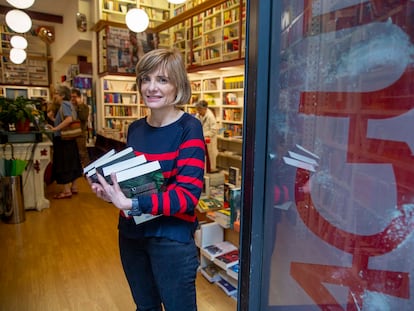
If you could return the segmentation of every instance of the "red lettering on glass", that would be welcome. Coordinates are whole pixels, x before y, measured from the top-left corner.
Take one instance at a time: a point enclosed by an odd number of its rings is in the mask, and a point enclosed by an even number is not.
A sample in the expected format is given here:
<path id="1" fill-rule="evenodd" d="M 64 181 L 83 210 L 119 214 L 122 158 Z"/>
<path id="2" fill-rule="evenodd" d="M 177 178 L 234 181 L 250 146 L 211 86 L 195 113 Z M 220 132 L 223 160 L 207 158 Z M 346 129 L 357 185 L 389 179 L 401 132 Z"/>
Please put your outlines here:
<path id="1" fill-rule="evenodd" d="M 330 283 L 349 287 L 347 310 L 361 310 L 363 303 L 363 292 L 368 290 L 403 298 L 409 299 L 409 273 L 401 272 L 372 270 L 368 268 L 369 257 L 382 255 L 392 251 L 401 244 L 414 229 L 414 212 L 404 209 L 403 204 L 412 202 L 414 190 L 414 157 L 408 145 L 404 142 L 367 138 L 368 120 L 393 118 L 414 109 L 414 91 L 410 84 L 414 79 L 414 69 L 406 71 L 400 79 L 392 85 L 379 91 L 363 93 L 325 92 L 306 92 L 301 94 L 299 112 L 311 115 L 337 117 L 348 117 L 350 121 L 347 151 L 347 163 L 386 163 L 391 165 L 395 174 L 398 216 L 393 219 L 383 231 L 372 235 L 359 235 L 337 228 L 324 218 L 314 206 L 310 193 L 302 190 L 310 179 L 310 172 L 297 168 L 295 191 L 297 209 L 302 220 L 309 229 L 324 241 L 337 248 L 353 255 L 353 264 L 351 268 L 295 263 L 291 264 L 291 275 L 323 310 L 332 310 L 332 305 L 337 310 L 342 310 L 341 306 L 321 283 Z M 319 279 L 319 283 L 315 284 L 315 279 Z"/>

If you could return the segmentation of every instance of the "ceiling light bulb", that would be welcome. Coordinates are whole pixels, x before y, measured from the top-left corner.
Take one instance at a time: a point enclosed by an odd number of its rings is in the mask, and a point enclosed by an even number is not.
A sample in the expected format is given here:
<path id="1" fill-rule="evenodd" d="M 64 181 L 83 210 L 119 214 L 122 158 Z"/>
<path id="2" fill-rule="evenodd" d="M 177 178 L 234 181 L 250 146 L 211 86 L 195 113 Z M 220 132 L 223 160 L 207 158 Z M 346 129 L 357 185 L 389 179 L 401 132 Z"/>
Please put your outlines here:
<path id="1" fill-rule="evenodd" d="M 26 9 L 30 7 L 34 4 L 35 0 L 7 0 L 8 3 L 13 6 L 20 9 Z"/>
<path id="2" fill-rule="evenodd" d="M 129 29 L 135 32 L 141 32 L 145 31 L 148 27 L 149 23 L 149 18 L 147 14 L 144 10 L 136 8 L 129 10 L 126 15 L 125 18 L 126 23 Z"/>
<path id="3" fill-rule="evenodd" d="M 186 0 L 168 0 L 169 3 L 176 4 L 182 4 L 186 2 Z"/>
<path id="4" fill-rule="evenodd" d="M 14 48 L 22 49 L 26 49 L 28 45 L 28 44 L 27 40 L 23 37 L 19 35 L 15 35 L 11 37 L 10 42 L 11 46 Z"/>
<path id="5" fill-rule="evenodd" d="M 20 64 L 24 62 L 26 58 L 27 54 L 26 54 L 25 50 L 21 49 L 13 48 L 10 51 L 10 59 L 13 63 L 18 64 Z"/>
<path id="6" fill-rule="evenodd" d="M 24 12 L 20 10 L 14 9 L 9 11 L 8 11 L 5 17 L 6 23 L 9 28 L 18 33 L 23 33 L 27 32 L 31 29 L 32 25 L 32 22 L 29 16 Z"/>

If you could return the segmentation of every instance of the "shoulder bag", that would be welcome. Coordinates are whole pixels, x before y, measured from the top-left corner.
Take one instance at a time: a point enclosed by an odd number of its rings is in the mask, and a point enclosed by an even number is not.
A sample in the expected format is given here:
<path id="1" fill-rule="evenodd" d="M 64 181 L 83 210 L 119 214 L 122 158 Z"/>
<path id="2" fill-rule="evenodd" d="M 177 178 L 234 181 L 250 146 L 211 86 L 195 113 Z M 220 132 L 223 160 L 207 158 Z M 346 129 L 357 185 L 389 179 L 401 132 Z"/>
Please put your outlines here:
<path id="1" fill-rule="evenodd" d="M 75 116 L 73 107 L 71 107 L 72 113 L 72 119 L 73 119 L 71 123 L 61 130 L 61 139 L 64 140 L 71 140 L 75 139 L 80 136 L 81 136 L 82 133 L 81 124 L 80 120 L 76 119 Z M 62 117 L 62 123 L 64 119 L 63 110 L 64 109 L 60 109 L 61 119 Z"/>

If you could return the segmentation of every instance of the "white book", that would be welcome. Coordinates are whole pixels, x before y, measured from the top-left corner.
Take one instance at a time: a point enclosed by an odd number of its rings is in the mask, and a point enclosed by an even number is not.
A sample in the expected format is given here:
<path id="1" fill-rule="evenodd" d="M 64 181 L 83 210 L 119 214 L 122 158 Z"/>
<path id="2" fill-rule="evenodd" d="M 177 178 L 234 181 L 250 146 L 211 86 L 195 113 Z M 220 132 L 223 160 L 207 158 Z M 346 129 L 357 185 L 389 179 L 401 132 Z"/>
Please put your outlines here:
<path id="1" fill-rule="evenodd" d="M 110 150 L 100 157 L 86 166 L 84 167 L 83 172 L 85 174 L 87 174 L 90 170 L 94 169 L 96 165 L 105 160 L 105 159 L 110 157 L 115 154 L 115 149 L 112 149 Z"/>
<path id="2" fill-rule="evenodd" d="M 96 166 L 95 164 L 95 168 L 104 166 L 105 165 L 112 162 L 116 161 L 116 160 L 125 156 L 134 151 L 132 147 L 129 147 L 122 150 L 107 158 L 106 158 L 102 161 L 100 161 Z"/>
<path id="3" fill-rule="evenodd" d="M 302 155 L 301 155 L 297 153 L 292 151 L 288 151 L 289 156 L 294 159 L 311 164 L 311 165 L 318 166 L 318 163 L 313 159 L 309 157 Z"/>
<path id="4" fill-rule="evenodd" d="M 144 175 L 151 172 L 161 169 L 160 163 L 157 161 L 150 161 L 152 162 L 147 162 L 138 166 L 132 167 L 131 168 L 116 172 L 116 176 L 118 183 L 134 178 L 138 176 Z"/>
<path id="5" fill-rule="evenodd" d="M 145 155 L 140 155 L 114 164 L 103 167 L 103 175 L 104 177 L 108 176 L 113 172 L 117 172 L 137 166 L 142 164 L 146 162 L 146 160 Z"/>
<path id="6" fill-rule="evenodd" d="M 284 162 L 289 165 L 307 170 L 313 172 L 315 172 L 315 168 L 313 165 L 306 162 L 299 161 L 295 159 L 292 159 L 287 157 L 283 157 Z"/>
<path id="7" fill-rule="evenodd" d="M 93 182 L 98 182 L 97 178 L 96 173 L 97 172 L 102 175 L 103 175 L 103 167 L 107 166 L 135 157 L 135 155 L 132 147 L 128 147 L 118 152 L 111 156 L 104 159 L 96 164 L 94 168 L 95 172 L 94 173 L 93 169 L 88 172 L 87 176 L 92 179 Z"/>

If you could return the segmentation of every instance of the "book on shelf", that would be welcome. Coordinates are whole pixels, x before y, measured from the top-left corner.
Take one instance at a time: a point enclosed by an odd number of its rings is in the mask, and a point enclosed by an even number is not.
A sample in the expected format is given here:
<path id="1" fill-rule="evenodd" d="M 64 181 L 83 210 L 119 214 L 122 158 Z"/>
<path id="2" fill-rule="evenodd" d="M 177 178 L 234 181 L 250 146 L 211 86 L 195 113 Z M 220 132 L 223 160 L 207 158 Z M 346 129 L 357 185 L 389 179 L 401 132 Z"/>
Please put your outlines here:
<path id="1" fill-rule="evenodd" d="M 157 161 L 152 161 L 124 170 L 116 172 L 116 177 L 121 189 L 125 195 L 125 196 L 129 198 L 142 195 L 147 195 L 157 193 L 161 191 L 164 184 L 164 178 L 161 169 L 160 163 Z M 134 220 L 137 225 L 144 222 L 160 217 L 162 215 L 143 214 L 140 216 L 133 216 Z"/>
<path id="2" fill-rule="evenodd" d="M 223 254 L 237 249 L 237 247 L 233 244 L 227 241 L 222 241 L 211 245 L 209 245 L 200 249 L 201 253 L 210 260 L 215 260 L 213 259 Z"/>
<path id="3" fill-rule="evenodd" d="M 221 268 L 225 270 L 229 269 L 232 266 L 238 263 L 239 257 L 239 253 L 238 249 L 236 249 L 229 252 L 223 254 L 214 258 L 213 263 L 214 263 Z"/>
<path id="4" fill-rule="evenodd" d="M 203 185 L 202 194 L 203 194 L 207 197 L 210 197 L 210 177 L 206 175 L 204 175 Z"/>
<path id="5" fill-rule="evenodd" d="M 240 169 L 236 167 L 230 166 L 228 170 L 228 183 L 229 183 L 235 186 L 239 186 L 240 184 L 239 180 L 240 178 Z"/>
<path id="6" fill-rule="evenodd" d="M 226 228 L 230 228 L 230 209 L 219 209 L 221 210 L 214 211 L 214 221 L 221 225 L 222 227 Z"/>
<path id="7" fill-rule="evenodd" d="M 231 284 L 231 283 L 224 279 L 225 278 L 220 277 L 220 279 L 214 284 L 216 284 L 229 296 L 234 295 L 236 292 L 237 294 L 237 288 Z"/>
<path id="8" fill-rule="evenodd" d="M 241 201 L 241 188 L 238 187 L 230 189 L 229 199 L 230 201 L 229 206 L 230 204 L 230 228 L 235 230 L 235 231 L 239 232 L 240 226 L 240 221 Z"/>
<path id="9" fill-rule="evenodd" d="M 229 208 L 230 206 L 230 190 L 233 188 L 235 188 L 235 185 L 230 183 L 224 183 L 223 201 L 223 208 Z"/>
<path id="10" fill-rule="evenodd" d="M 211 283 L 213 283 L 219 280 L 220 278 L 219 274 L 219 270 L 217 266 L 211 263 L 200 269 L 201 274 Z"/>
<path id="11" fill-rule="evenodd" d="M 231 277 L 236 280 L 238 280 L 239 268 L 239 262 L 237 262 L 237 263 L 233 265 L 226 270 L 226 273 Z"/>
<path id="12" fill-rule="evenodd" d="M 222 202 L 214 198 L 209 198 L 205 197 L 207 198 L 200 198 L 198 204 L 198 209 L 202 212 L 215 211 L 223 208 L 223 206 Z"/>

